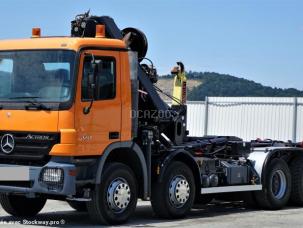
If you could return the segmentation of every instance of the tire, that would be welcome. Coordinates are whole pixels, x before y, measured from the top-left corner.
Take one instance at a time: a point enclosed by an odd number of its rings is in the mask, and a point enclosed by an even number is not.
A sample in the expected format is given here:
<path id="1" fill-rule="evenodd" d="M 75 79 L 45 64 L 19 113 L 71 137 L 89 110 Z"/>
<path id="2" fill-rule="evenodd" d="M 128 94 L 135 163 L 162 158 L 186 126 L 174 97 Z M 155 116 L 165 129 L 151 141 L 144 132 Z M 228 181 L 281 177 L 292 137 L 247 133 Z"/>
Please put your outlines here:
<path id="1" fill-rule="evenodd" d="M 25 196 L 13 195 L 1 194 L 0 197 L 0 202 L 3 209 L 9 214 L 13 216 L 19 217 L 20 216 L 34 216 L 38 214 L 43 208 L 46 202 L 46 198 L 26 198 Z"/>
<path id="2" fill-rule="evenodd" d="M 108 225 L 113 225 L 125 223 L 134 212 L 137 204 L 137 183 L 133 171 L 127 166 L 121 163 L 109 163 L 102 174 L 102 179 L 101 184 L 96 185 L 94 191 L 92 191 L 92 201 L 87 202 L 87 206 L 88 212 L 90 216 L 93 221 L 99 224 Z M 120 196 L 124 193 L 123 197 Z"/>
<path id="3" fill-rule="evenodd" d="M 287 164 L 284 160 L 280 159 L 273 159 L 269 164 L 265 171 L 262 191 L 254 192 L 255 198 L 259 206 L 264 209 L 277 210 L 283 208 L 288 202 L 290 197 L 291 191 L 291 176 L 290 171 Z"/>
<path id="4" fill-rule="evenodd" d="M 292 176 L 292 189 L 291 193 L 290 202 L 294 205 L 299 206 L 303 206 L 303 159 L 302 155 L 291 162 L 290 167 L 291 172 Z"/>
<path id="5" fill-rule="evenodd" d="M 87 212 L 87 209 L 86 202 L 72 201 L 67 201 L 67 202 L 70 206 L 71 207 L 74 209 L 79 212 Z"/>
<path id="6" fill-rule="evenodd" d="M 153 210 L 159 217 L 171 219 L 176 218 L 180 218 L 185 217 L 192 207 L 194 202 L 195 194 L 195 184 L 193 174 L 188 166 L 181 162 L 175 161 L 170 164 L 164 172 L 164 177 L 162 182 L 157 182 L 153 183 L 152 188 L 151 203 Z M 180 188 L 184 193 L 181 195 L 177 194 Z"/>

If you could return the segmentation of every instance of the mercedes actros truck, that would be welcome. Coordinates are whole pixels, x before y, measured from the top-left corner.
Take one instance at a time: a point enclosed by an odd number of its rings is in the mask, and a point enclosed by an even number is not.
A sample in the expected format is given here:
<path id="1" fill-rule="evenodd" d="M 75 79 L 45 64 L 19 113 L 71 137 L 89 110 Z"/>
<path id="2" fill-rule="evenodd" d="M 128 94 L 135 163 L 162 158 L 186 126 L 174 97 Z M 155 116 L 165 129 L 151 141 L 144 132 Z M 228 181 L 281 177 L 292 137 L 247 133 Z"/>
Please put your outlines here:
<path id="1" fill-rule="evenodd" d="M 112 18 L 105 16 L 93 16 L 83 14 L 77 16 L 71 23 L 71 35 L 67 37 L 42 37 L 40 28 L 34 28 L 30 38 L 17 40 L 0 40 L 0 203 L 5 211 L 14 216 L 35 216 L 44 206 L 48 199 L 67 201 L 77 211 L 87 211 L 93 221 L 100 224 L 124 224 L 134 212 L 138 199 L 150 201 L 155 214 L 163 218 L 182 218 L 188 213 L 194 204 L 205 204 L 215 197 L 221 198 L 233 194 L 251 205 L 270 210 L 281 209 L 290 202 L 303 206 L 303 149 L 300 143 L 270 140 L 246 142 L 236 136 L 212 136 L 190 137 L 186 127 L 186 77 L 183 64 L 179 62 L 172 72 L 175 76 L 173 96 L 166 94 L 174 101 L 170 107 L 160 98 L 159 93 L 165 93 L 156 86 L 157 72 L 154 66 L 145 58 L 147 50 L 147 40 L 143 32 L 130 27 L 120 30 Z"/>

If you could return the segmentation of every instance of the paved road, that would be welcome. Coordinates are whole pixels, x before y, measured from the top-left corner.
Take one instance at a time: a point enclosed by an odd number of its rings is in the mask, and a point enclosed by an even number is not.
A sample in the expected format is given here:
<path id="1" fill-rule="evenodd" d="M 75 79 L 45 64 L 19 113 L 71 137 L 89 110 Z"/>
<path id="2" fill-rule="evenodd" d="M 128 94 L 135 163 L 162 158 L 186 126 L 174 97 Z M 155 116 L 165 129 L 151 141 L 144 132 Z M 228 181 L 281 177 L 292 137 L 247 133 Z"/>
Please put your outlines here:
<path id="1" fill-rule="evenodd" d="M 269 211 L 251 210 L 245 209 L 241 203 L 220 203 L 212 204 L 207 207 L 194 208 L 186 219 L 173 221 L 165 220 L 160 220 L 154 216 L 149 203 L 140 201 L 134 217 L 130 220 L 128 224 L 121 227 L 176 227 L 223 228 L 228 227 L 232 228 L 239 227 L 275 227 L 273 228 L 284 227 L 290 228 L 299 227 L 303 227 L 303 209 L 295 208 L 289 208 L 278 211 Z M 52 222 L 59 223 L 59 225 L 54 225 L 61 227 L 69 226 L 76 227 L 91 227 L 87 213 L 79 213 L 72 210 L 70 208 L 65 202 L 49 201 L 40 214 L 34 218 L 24 220 L 26 222 Z M 9 216 L 0 207 L 0 228 L 5 227 L 16 227 L 16 224 L 13 225 L 3 224 L 7 222 L 13 222 L 18 223 L 24 219 L 15 219 Z M 46 227 L 34 224 L 35 225 L 28 225 L 25 227 Z M 17 225 L 17 227 L 21 227 L 21 225 Z"/>

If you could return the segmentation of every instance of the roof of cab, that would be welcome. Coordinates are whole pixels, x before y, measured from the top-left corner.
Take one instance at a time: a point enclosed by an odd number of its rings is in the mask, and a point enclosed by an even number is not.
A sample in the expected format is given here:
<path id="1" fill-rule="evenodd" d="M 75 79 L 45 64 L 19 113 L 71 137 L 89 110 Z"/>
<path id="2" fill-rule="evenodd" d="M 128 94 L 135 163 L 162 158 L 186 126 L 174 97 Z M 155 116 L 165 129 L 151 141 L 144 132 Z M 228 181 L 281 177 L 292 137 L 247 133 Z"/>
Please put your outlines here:
<path id="1" fill-rule="evenodd" d="M 11 50 L 18 50 L 41 49 L 61 49 L 74 50 L 76 51 L 84 47 L 94 47 L 120 49 L 126 49 L 125 43 L 121 40 L 104 38 L 87 38 L 65 37 L 42 37 L 40 38 L 30 38 L 26 39 L 8 40 L 0 40 L 0 51 Z"/>

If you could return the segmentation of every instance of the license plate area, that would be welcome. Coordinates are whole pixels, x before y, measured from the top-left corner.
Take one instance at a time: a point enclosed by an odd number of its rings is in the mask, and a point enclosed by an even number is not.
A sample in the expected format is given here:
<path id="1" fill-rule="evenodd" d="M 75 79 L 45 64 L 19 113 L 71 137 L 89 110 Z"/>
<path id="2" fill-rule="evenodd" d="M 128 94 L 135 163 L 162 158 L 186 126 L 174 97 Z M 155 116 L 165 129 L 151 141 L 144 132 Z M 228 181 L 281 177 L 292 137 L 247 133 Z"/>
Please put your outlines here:
<path id="1" fill-rule="evenodd" d="M 29 181 L 30 179 L 30 171 L 29 167 L 23 166 L 17 167 L 11 166 L 3 167 L 4 166 L 0 167 L 0 181 Z"/>

